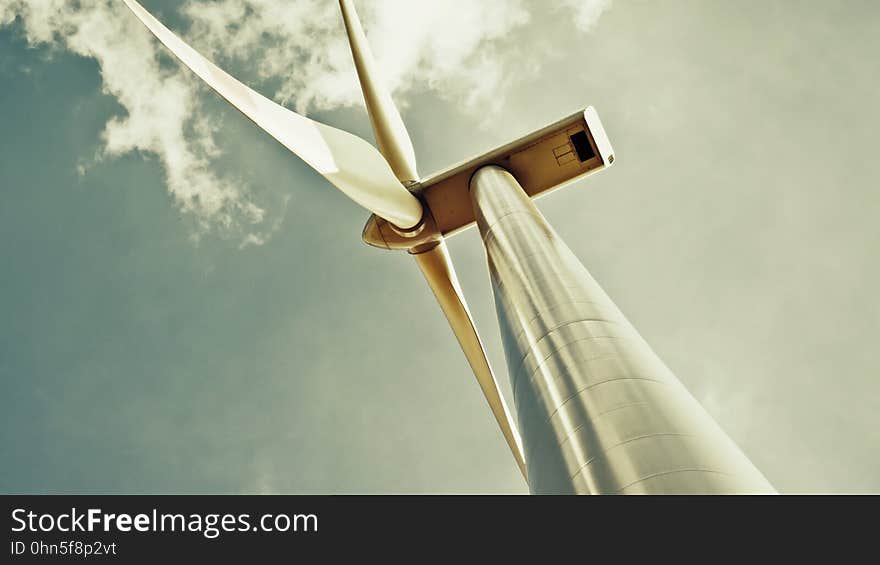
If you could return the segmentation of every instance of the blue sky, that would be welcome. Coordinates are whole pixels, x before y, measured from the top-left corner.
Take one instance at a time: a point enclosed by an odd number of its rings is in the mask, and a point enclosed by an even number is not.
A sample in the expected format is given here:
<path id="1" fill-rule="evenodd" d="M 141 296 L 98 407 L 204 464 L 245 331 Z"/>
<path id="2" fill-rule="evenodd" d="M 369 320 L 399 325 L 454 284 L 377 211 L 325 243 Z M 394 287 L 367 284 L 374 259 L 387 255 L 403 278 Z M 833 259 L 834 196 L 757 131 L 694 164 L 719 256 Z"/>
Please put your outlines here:
<path id="1" fill-rule="evenodd" d="M 164 56 L 146 33 L 121 19 L 131 17 L 114 2 L 83 8 L 58 0 L 27 3 L 0 0 L 0 313 L 0 415 L 0 491 L 18 492 L 526 492 L 525 486 L 432 296 L 409 257 L 365 247 L 358 236 L 367 215 Z M 598 108 L 619 157 L 613 168 L 540 201 L 547 217 L 648 341 L 778 489 L 789 492 L 878 491 L 878 359 L 872 354 L 880 326 L 877 205 L 880 168 L 876 147 L 880 8 L 870 2 L 632 2 L 596 3 L 491 1 L 474 12 L 390 1 L 361 7 L 368 33 L 401 106 L 424 174 L 520 135 L 590 103 Z M 214 4 L 147 1 L 143 4 L 238 76 L 293 108 L 371 139 L 333 2 L 223 0 Z M 450 240 L 450 248 L 490 357 L 506 389 L 506 374 L 482 248 L 474 230 Z M 402 37 L 389 33 L 403 22 L 410 24 Z M 81 33 L 97 21 L 105 34 Z M 440 24 L 457 22 L 455 35 Z"/>

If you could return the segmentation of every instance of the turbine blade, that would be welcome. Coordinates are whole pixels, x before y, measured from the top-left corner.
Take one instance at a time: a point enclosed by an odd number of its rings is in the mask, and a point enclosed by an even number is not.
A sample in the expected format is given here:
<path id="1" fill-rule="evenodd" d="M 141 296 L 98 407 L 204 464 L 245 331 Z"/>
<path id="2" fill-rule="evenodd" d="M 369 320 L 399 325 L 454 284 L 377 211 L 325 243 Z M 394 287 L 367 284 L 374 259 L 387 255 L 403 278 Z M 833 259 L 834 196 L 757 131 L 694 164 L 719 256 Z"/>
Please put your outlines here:
<path id="1" fill-rule="evenodd" d="M 419 180 L 413 146 L 401 116 L 389 93 L 382 83 L 380 75 L 352 0 L 339 0 L 351 50 L 373 130 L 379 149 L 391 166 L 398 179 L 407 186 Z"/>
<path id="2" fill-rule="evenodd" d="M 159 22 L 135 0 L 123 0 L 131 11 L 179 60 L 219 94 L 270 135 L 308 164 L 358 204 L 402 228 L 409 228 L 418 224 L 422 215 L 422 204 L 400 183 L 386 160 L 372 145 L 355 135 L 320 123 L 290 111 L 244 85 L 203 57 Z"/>
<path id="3" fill-rule="evenodd" d="M 440 305 L 458 341 L 523 476 L 527 481 L 527 474 L 520 436 L 509 412 L 483 348 L 461 290 L 445 244 L 442 240 L 438 245 L 428 250 L 412 254 Z"/>

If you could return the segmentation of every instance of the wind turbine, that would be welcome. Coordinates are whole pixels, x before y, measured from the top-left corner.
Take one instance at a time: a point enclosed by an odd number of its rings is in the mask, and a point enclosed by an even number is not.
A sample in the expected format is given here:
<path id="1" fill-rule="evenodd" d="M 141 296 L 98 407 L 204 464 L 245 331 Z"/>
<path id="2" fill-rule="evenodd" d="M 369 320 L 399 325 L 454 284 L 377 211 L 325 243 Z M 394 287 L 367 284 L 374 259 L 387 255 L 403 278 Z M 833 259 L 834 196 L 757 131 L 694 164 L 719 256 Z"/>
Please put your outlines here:
<path id="1" fill-rule="evenodd" d="M 133 13 L 178 59 L 232 105 L 372 214 L 364 228 L 363 241 L 376 247 L 407 251 L 415 260 L 447 318 L 519 468 L 533 493 L 769 493 L 774 489 L 649 348 L 539 212 L 531 200 L 614 163 L 614 152 L 592 106 L 492 151 L 429 177 L 419 177 L 412 143 L 400 115 L 381 80 L 352 0 L 339 0 L 343 20 L 378 148 L 354 135 L 294 113 L 245 86 L 195 51 L 146 11 L 136 0 L 123 0 Z M 444 239 L 477 223 L 486 251 L 519 422 L 526 439 L 521 439 L 496 381 L 460 287 Z"/>

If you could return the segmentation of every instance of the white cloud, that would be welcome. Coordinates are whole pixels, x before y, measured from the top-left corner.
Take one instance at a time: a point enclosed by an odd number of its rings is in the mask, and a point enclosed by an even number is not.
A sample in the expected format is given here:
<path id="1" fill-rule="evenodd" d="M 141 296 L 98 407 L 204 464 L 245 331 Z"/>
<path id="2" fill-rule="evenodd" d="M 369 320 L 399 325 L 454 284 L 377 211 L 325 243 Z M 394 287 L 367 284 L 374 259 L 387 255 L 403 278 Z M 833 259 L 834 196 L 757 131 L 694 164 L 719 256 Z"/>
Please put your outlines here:
<path id="1" fill-rule="evenodd" d="M 572 9 L 575 14 L 574 20 L 577 26 L 586 31 L 591 30 L 597 23 L 604 11 L 610 8 L 611 4 L 611 0 L 559 0 L 565 8 Z"/>
<path id="2" fill-rule="evenodd" d="M 20 16 L 29 43 L 63 48 L 100 62 L 104 91 L 116 97 L 127 113 L 109 120 L 103 134 L 103 155 L 115 156 L 138 150 L 156 154 L 165 168 L 168 189 L 184 210 L 195 214 L 204 228 L 215 227 L 241 234 L 245 244 L 260 244 L 274 227 L 257 234 L 265 220 L 266 212 L 254 203 L 245 184 L 215 174 L 210 163 L 220 155 L 213 139 L 218 127 L 198 104 L 196 79 L 177 65 L 167 69 L 159 65 L 159 45 L 118 0 L 0 0 L 0 24 L 7 24 Z M 427 89 L 486 120 L 486 112 L 504 107 L 499 95 L 540 70 L 540 58 L 550 53 L 535 53 L 517 46 L 516 30 L 530 23 L 530 10 L 545 10 L 545 3 L 522 0 L 446 0 L 442 1 L 378 0 L 357 5 L 385 80 L 403 104 L 410 93 Z M 337 2 L 326 0 L 189 0 L 180 9 L 191 21 L 191 27 L 183 33 L 197 48 L 220 63 L 243 69 L 245 81 L 256 81 L 261 90 L 304 113 L 363 103 L 343 30 Z M 576 12 L 575 22 L 586 30 L 594 24 L 611 0 L 557 0 Z"/>
<path id="3" fill-rule="evenodd" d="M 264 211 L 249 199 L 245 188 L 240 183 L 219 176 L 212 171 L 210 159 L 218 154 L 213 138 L 216 127 L 198 106 L 196 84 L 188 72 L 177 67 L 170 70 L 162 68 L 157 57 L 157 44 L 121 2 L 100 0 L 84 3 L 63 0 L 0 0 L 0 22 L 8 24 L 19 15 L 29 44 L 64 48 L 78 55 L 96 59 L 100 66 L 104 92 L 115 97 L 125 110 L 125 114 L 112 117 L 104 128 L 102 156 L 112 157 L 135 151 L 155 153 L 164 167 L 168 189 L 184 211 L 191 212 L 200 222 L 203 229 L 218 228 L 225 232 L 248 232 L 263 219 Z"/>
<path id="4" fill-rule="evenodd" d="M 360 104 L 362 100 L 336 2 L 321 0 L 282 2 L 275 0 L 223 0 L 207 3 L 190 0 L 184 10 L 194 24 L 189 33 L 198 45 L 215 56 L 242 61 L 256 61 L 259 78 L 280 80 L 276 98 L 294 104 L 298 111 L 323 110 Z M 494 63 L 505 60 L 500 50 L 510 38 L 511 32 L 530 21 L 524 0 L 446 0 L 442 2 L 416 2 L 409 0 L 382 0 L 359 4 L 361 17 L 386 82 L 399 99 L 414 89 L 427 87 L 448 98 L 475 103 L 486 97 L 502 76 Z"/>

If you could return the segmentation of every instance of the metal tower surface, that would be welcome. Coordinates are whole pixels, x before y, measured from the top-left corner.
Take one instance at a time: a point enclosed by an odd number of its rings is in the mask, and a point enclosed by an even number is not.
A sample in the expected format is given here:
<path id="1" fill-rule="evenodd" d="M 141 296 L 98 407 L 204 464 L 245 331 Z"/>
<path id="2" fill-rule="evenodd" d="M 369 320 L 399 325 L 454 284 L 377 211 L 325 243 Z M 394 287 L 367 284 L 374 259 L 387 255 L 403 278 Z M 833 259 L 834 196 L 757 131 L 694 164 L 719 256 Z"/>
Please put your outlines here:
<path id="1" fill-rule="evenodd" d="M 530 489 L 534 494 L 569 493 L 772 493 L 774 489 L 648 346 L 550 226 L 510 172 L 495 165 L 479 169 L 470 181 L 471 195 L 487 258 L 527 464 Z"/>

